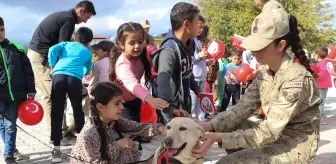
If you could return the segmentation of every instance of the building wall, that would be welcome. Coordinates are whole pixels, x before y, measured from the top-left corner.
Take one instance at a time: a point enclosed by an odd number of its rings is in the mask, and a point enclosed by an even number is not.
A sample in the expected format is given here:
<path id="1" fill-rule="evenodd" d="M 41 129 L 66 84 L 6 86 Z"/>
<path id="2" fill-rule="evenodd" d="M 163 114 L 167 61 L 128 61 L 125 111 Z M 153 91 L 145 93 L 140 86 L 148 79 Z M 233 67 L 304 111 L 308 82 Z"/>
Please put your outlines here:
<path id="1" fill-rule="evenodd" d="M 90 44 L 91 45 L 97 44 L 101 41 L 105 40 L 107 39 L 102 39 L 98 38 L 100 39 L 93 39 Z"/>

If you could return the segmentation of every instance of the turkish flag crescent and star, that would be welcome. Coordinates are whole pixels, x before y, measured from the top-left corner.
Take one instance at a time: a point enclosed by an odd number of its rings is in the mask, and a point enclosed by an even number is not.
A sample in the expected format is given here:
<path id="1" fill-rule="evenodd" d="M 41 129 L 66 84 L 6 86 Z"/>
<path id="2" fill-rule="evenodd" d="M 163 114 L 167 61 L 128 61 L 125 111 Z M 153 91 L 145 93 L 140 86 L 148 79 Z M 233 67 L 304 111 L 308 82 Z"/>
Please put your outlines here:
<path id="1" fill-rule="evenodd" d="M 213 113 L 217 111 L 214 104 L 213 97 L 213 93 L 211 93 L 201 92 L 200 95 L 200 104 L 201 110 L 205 112 L 206 113 Z"/>

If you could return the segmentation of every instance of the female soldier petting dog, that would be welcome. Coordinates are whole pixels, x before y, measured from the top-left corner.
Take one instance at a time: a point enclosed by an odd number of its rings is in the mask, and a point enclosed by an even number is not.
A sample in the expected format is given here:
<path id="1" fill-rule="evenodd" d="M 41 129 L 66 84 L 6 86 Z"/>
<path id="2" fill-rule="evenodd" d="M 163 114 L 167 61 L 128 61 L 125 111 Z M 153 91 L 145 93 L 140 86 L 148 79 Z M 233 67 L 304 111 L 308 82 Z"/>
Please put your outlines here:
<path id="1" fill-rule="evenodd" d="M 319 91 L 312 76 L 313 72 L 309 67 L 309 63 L 300 43 L 299 33 L 296 18 L 287 14 L 279 4 L 264 9 L 261 14 L 256 17 L 252 25 L 251 35 L 246 38 L 242 45 L 245 48 L 252 51 L 258 62 L 269 66 L 269 70 L 261 70 L 248 88 L 245 94 L 238 103 L 227 111 L 220 113 L 213 119 L 209 122 L 202 122 L 200 123 L 206 131 L 217 131 L 214 133 L 208 133 L 201 139 L 206 140 L 201 147 L 193 150 L 193 157 L 202 158 L 212 145 L 217 141 L 223 149 L 231 149 L 244 148 L 246 149 L 227 155 L 217 162 L 226 164 L 237 163 L 305 163 L 311 163 L 315 157 L 318 148 L 319 136 L 319 105 L 321 102 Z M 259 123 L 252 123 L 247 120 L 262 104 L 266 117 Z M 294 61 L 285 51 L 290 47 L 300 63 Z"/>

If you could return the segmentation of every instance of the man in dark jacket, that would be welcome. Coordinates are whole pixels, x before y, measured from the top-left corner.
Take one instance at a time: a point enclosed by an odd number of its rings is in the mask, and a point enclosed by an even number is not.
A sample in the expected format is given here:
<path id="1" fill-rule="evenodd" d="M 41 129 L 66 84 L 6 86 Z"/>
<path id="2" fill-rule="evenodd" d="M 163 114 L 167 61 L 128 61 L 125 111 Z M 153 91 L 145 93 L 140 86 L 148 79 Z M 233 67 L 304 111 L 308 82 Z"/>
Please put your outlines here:
<path id="1" fill-rule="evenodd" d="M 192 72 L 194 59 L 195 44 L 192 38 L 198 35 L 199 8 L 189 3 L 181 2 L 175 5 L 172 9 L 170 15 L 172 30 L 169 31 L 161 46 L 160 50 L 153 54 L 153 65 L 158 74 L 157 78 L 153 81 L 153 95 L 163 99 L 170 103 L 170 106 L 162 111 L 161 123 L 168 123 L 173 117 L 175 109 L 183 109 L 190 112 L 190 89 L 194 91 L 198 94 L 199 93 L 199 89 L 196 83 Z"/>
<path id="2" fill-rule="evenodd" d="M 30 43 L 28 52 L 28 56 L 31 62 L 35 76 L 36 85 L 40 93 L 42 100 L 42 104 L 44 111 L 44 119 L 47 126 L 47 129 L 50 133 L 51 125 L 50 119 L 51 111 L 51 101 L 50 97 L 51 93 L 51 70 L 48 64 L 48 51 L 51 46 L 55 45 L 60 42 L 65 41 L 70 41 L 70 40 L 75 28 L 75 25 L 87 21 L 91 16 L 96 14 L 93 4 L 89 1 L 82 1 L 77 4 L 75 8 L 68 11 L 56 12 L 48 16 L 39 24 L 34 33 L 32 39 Z"/>
<path id="3" fill-rule="evenodd" d="M 22 159 L 22 157 L 16 149 L 16 136 L 17 132 L 16 123 L 18 116 L 18 107 L 20 103 L 28 98 L 33 99 L 36 93 L 34 81 L 34 76 L 30 62 L 24 51 L 24 47 L 18 44 L 19 43 L 12 42 L 5 38 L 5 34 L 4 21 L 0 16 L 0 85 L 0 131 L 1 137 L 4 143 L 4 157 L 6 163 L 16 163 L 16 160 Z"/>

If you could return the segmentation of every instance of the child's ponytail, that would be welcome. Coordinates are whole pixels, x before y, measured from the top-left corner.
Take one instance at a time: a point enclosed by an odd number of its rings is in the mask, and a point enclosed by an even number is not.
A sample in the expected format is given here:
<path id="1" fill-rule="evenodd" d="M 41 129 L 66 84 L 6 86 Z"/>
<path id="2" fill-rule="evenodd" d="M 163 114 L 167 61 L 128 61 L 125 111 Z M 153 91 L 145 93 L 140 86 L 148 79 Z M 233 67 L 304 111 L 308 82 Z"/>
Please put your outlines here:
<path id="1" fill-rule="evenodd" d="M 110 158 L 107 152 L 107 144 L 108 146 L 106 135 L 106 130 L 104 128 L 102 121 L 100 119 L 99 113 L 97 107 L 96 109 L 96 104 L 97 104 L 95 100 L 91 99 L 90 104 L 92 106 L 90 106 L 92 118 L 97 128 L 97 130 L 101 139 L 100 148 L 101 158 L 105 161 L 110 161 Z"/>

